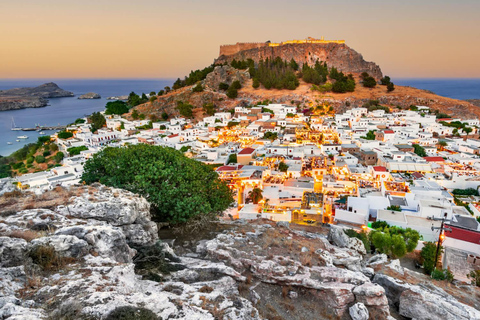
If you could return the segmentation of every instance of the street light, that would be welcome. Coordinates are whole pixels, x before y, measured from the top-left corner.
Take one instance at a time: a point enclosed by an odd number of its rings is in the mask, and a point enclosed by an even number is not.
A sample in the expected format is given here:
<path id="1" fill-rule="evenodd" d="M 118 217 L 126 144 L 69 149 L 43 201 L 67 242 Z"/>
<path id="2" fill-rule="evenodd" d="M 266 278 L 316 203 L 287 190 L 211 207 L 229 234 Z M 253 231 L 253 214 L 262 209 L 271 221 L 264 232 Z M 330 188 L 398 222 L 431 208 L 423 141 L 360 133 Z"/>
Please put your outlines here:
<path id="1" fill-rule="evenodd" d="M 435 258 L 435 269 L 437 266 L 438 260 L 438 256 L 441 244 L 445 238 L 444 231 L 447 231 L 452 232 L 452 228 L 445 228 L 444 226 L 444 222 L 447 221 L 452 221 L 451 219 L 447 219 L 447 212 L 445 212 L 443 218 L 435 218 L 434 216 L 428 217 L 427 218 L 427 219 L 435 221 L 442 221 L 440 227 L 435 227 L 432 225 L 431 229 L 432 231 L 436 230 L 440 230 L 439 234 L 439 238 L 438 238 L 436 251 Z"/>

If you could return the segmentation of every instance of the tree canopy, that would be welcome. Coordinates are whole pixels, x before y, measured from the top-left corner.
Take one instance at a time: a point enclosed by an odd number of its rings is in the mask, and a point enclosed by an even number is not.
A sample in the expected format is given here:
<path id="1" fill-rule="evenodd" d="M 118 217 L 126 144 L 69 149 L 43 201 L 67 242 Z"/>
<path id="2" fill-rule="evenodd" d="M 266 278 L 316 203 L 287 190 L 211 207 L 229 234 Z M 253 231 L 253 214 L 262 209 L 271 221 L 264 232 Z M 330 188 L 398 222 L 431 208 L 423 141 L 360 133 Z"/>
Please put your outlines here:
<path id="1" fill-rule="evenodd" d="M 89 118 L 89 119 L 91 123 L 91 131 L 94 132 L 106 125 L 106 120 L 104 116 L 99 112 L 94 112 Z"/>
<path id="2" fill-rule="evenodd" d="M 229 207 L 233 200 L 232 193 L 226 184 L 219 179 L 217 173 L 209 166 L 185 156 L 180 152 L 171 148 L 141 144 L 120 148 L 106 147 L 86 162 L 82 179 L 88 184 L 97 182 L 114 187 L 123 188 L 143 196 L 151 203 L 157 218 L 161 221 L 168 221 L 172 223 L 182 223 L 200 215 L 207 215 L 216 216 Z"/>
<path id="3" fill-rule="evenodd" d="M 109 115 L 114 114 L 120 115 L 126 113 L 128 113 L 129 110 L 127 104 L 123 101 L 117 100 L 119 101 L 112 101 L 107 103 L 106 105 L 106 109 L 105 114 Z"/>

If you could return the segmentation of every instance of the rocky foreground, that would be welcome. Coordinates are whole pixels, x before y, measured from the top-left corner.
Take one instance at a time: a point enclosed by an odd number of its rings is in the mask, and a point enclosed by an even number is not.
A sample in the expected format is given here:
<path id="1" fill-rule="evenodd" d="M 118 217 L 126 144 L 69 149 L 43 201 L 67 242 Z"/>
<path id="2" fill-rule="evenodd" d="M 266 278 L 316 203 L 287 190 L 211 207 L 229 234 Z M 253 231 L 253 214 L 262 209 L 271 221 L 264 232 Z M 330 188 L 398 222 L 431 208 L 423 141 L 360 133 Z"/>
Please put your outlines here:
<path id="1" fill-rule="evenodd" d="M 363 242 L 347 237 L 339 227 L 308 232 L 285 223 L 260 220 L 249 223 L 243 221 L 215 224 L 216 233 L 205 237 L 189 238 L 176 237 L 175 241 L 159 241 L 156 224 L 151 221 L 150 206 L 146 200 L 127 191 L 97 185 L 92 187 L 78 187 L 66 190 L 60 188 L 35 198 L 10 192 L 3 194 L 0 222 L 0 319 L 117 319 L 128 314 L 134 319 L 171 319 L 402 319 L 480 319 L 477 288 L 470 286 L 448 288 L 449 292 L 465 292 L 474 298 L 461 302 L 420 275 L 401 267 L 398 260 L 389 261 L 384 254 L 367 258 Z"/>
<path id="2" fill-rule="evenodd" d="M 61 89 L 57 84 L 50 82 L 52 83 L 46 83 L 36 87 L 17 88 L 6 90 L 0 90 L 0 111 L 28 108 L 34 108 L 47 106 L 48 98 L 69 97 L 73 97 L 74 93 Z"/>

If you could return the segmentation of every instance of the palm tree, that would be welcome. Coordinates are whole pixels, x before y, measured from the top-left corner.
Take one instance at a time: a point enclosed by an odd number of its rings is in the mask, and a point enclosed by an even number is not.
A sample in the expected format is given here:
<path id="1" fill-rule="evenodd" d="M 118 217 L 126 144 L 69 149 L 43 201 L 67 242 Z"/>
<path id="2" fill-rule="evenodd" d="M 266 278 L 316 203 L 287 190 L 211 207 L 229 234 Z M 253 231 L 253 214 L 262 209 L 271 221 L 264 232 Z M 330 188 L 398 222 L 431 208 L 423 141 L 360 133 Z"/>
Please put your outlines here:
<path id="1" fill-rule="evenodd" d="M 254 204 L 258 204 L 258 203 L 263 197 L 262 192 L 263 194 L 263 190 L 259 188 L 254 188 L 248 193 L 248 197 L 251 199 Z"/>

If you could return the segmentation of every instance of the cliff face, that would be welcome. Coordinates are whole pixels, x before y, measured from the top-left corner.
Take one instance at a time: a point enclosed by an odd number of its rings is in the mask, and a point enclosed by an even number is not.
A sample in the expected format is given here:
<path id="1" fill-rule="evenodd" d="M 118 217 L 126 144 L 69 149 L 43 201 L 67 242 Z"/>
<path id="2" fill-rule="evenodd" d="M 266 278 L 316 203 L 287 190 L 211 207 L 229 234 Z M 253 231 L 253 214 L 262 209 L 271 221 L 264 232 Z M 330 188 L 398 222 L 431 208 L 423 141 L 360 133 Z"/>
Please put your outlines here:
<path id="1" fill-rule="evenodd" d="M 74 93 L 61 89 L 56 83 L 46 83 L 36 87 L 17 88 L 6 90 L 0 90 L 0 111 L 29 108 L 43 107 L 47 105 L 47 98 L 68 97 L 73 97 Z"/>
<path id="2" fill-rule="evenodd" d="M 362 55 L 349 47 L 345 44 L 331 43 L 320 44 L 310 43 L 304 43 L 302 44 L 286 44 L 275 47 L 263 46 L 256 48 L 238 51 L 232 50 L 226 53 L 235 52 L 231 54 L 222 54 L 226 52 L 221 50 L 221 54 L 215 62 L 217 64 L 228 63 L 234 59 L 241 60 L 251 59 L 257 62 L 262 59 L 279 57 L 288 61 L 293 59 L 299 64 L 307 63 L 312 66 L 318 60 L 327 62 L 328 66 L 335 67 L 339 70 L 348 73 L 359 74 L 363 72 L 367 72 L 374 77 L 379 79 L 383 76 L 380 67 L 373 62 L 368 62 L 364 60 Z"/>

